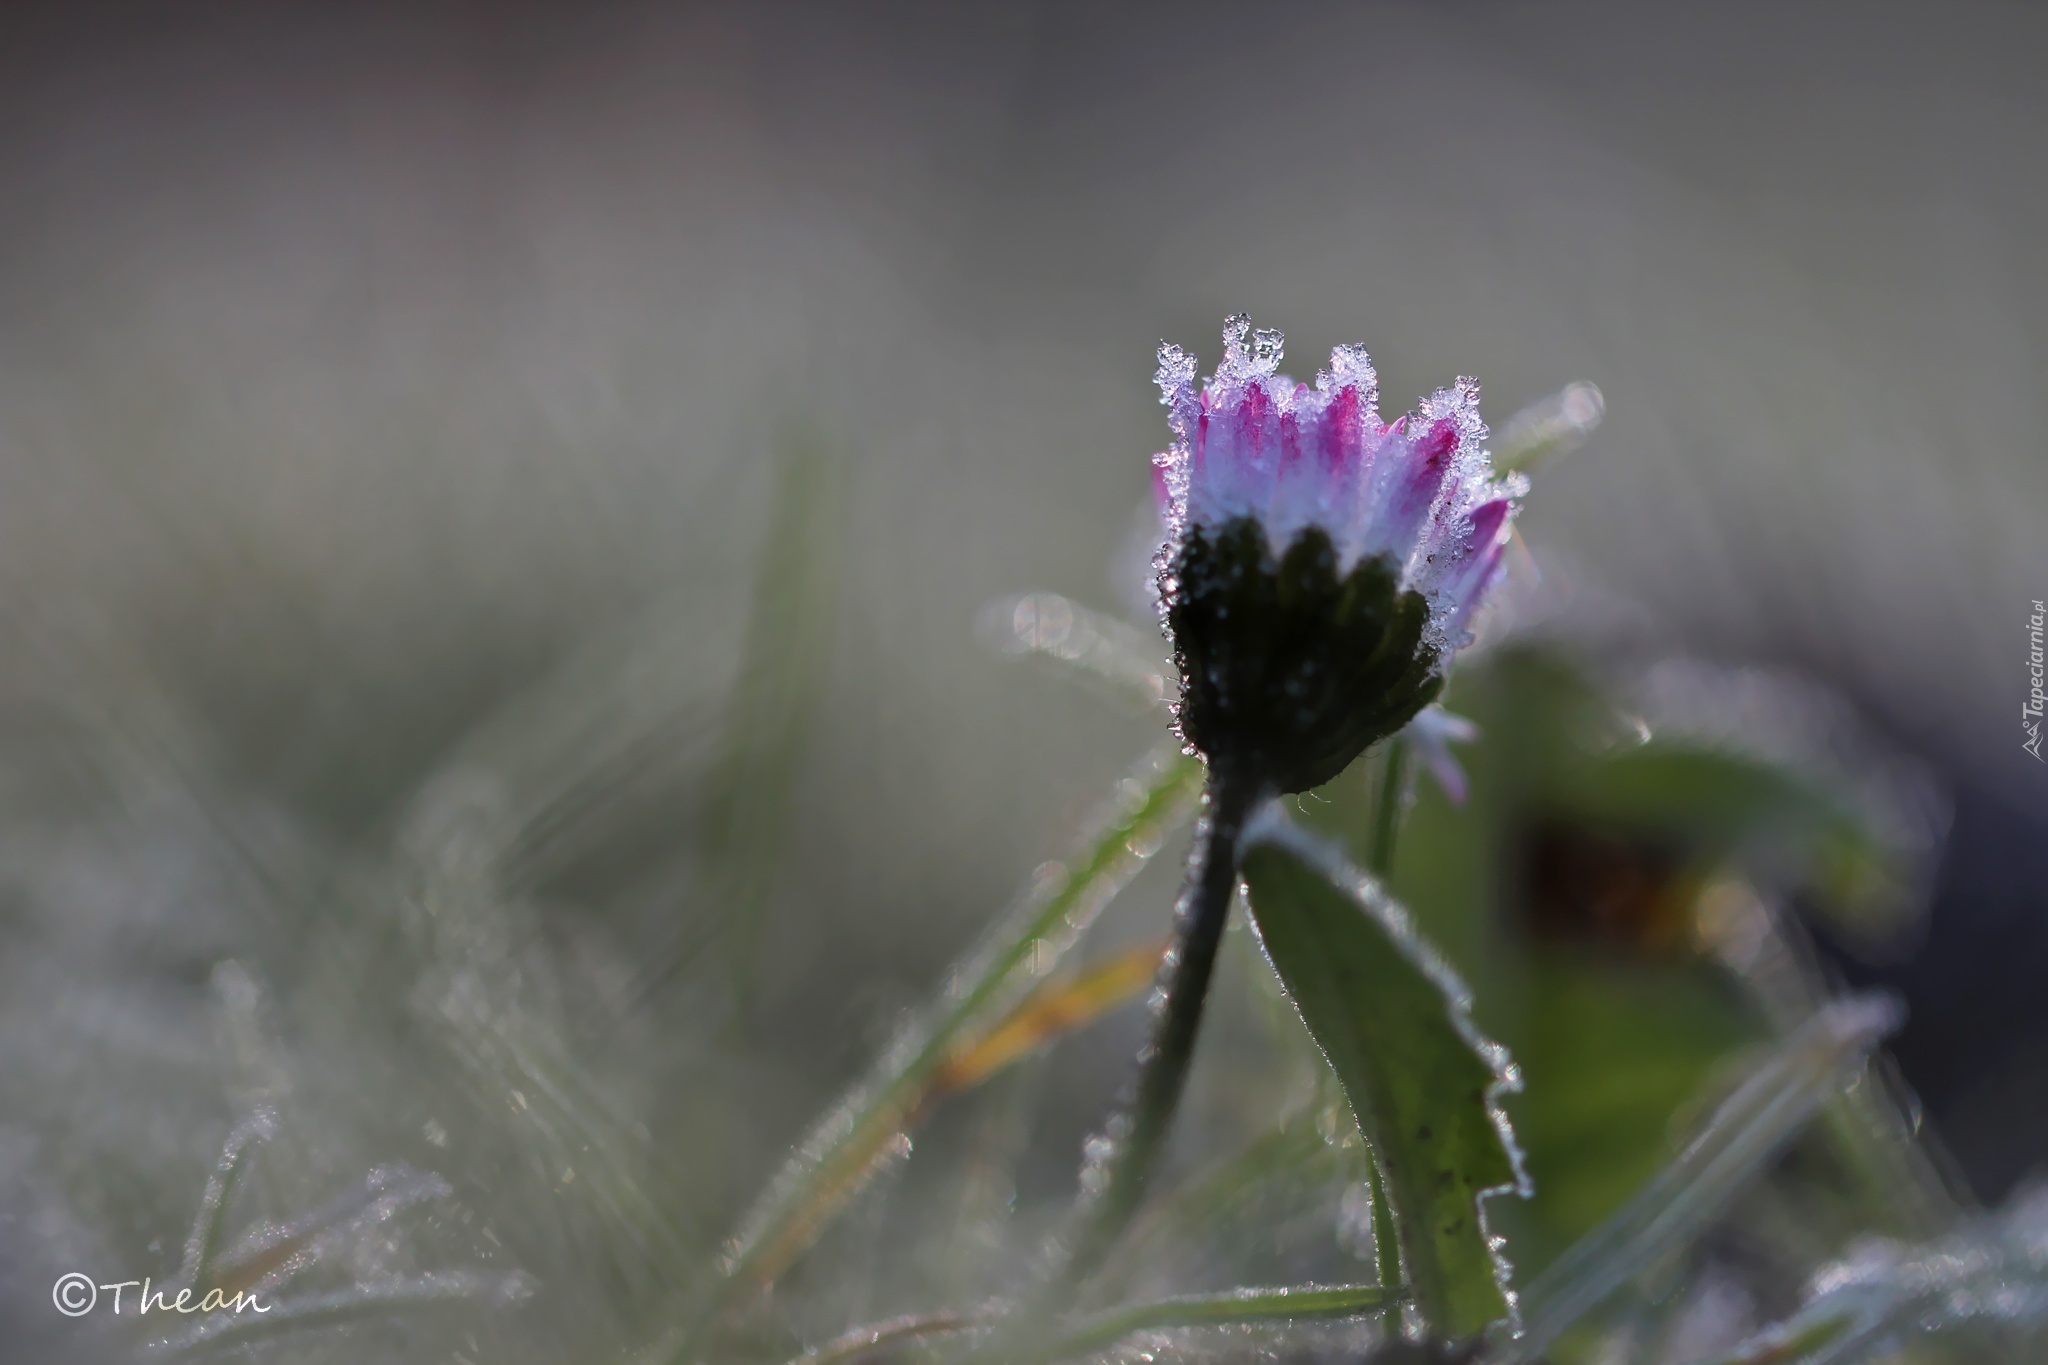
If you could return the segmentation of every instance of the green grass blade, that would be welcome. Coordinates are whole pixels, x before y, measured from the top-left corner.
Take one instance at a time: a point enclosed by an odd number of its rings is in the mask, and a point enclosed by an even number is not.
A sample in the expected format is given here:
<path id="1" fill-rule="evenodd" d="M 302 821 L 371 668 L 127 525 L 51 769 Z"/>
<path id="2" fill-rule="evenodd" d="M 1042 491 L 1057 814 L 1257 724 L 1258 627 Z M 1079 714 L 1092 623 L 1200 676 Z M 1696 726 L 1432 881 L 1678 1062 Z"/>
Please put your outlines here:
<path id="1" fill-rule="evenodd" d="M 274 1135 L 278 1123 L 274 1112 L 260 1108 L 232 1128 L 214 1170 L 210 1173 L 184 1252 L 178 1283 L 182 1287 L 197 1287 L 213 1269 L 221 1250 L 226 1210 L 247 1169 L 247 1159 L 257 1142 Z"/>
<path id="2" fill-rule="evenodd" d="M 1846 1247 L 1842 1257 L 1812 1275 L 1809 1301 L 1788 1319 L 1758 1332 L 1736 1349 L 1701 1365 L 1851 1365 L 1871 1359 L 1989 1359 L 1981 1350 L 1991 1341 L 2019 1349 L 2022 1340 L 2038 1341 L 2043 1322 L 2048 1320 L 2048 1260 L 2042 1253 L 2044 1228 L 2048 1228 L 2048 1193 L 2036 1186 L 2018 1191 L 1997 1211 L 1964 1215 L 1941 1237 L 1910 1242 L 1889 1238 L 1864 1238 Z M 1927 1350 L 1922 1344 L 1930 1335 L 1966 1330 L 1965 1340 Z M 2021 1349 L 2017 1359 L 2037 1359 L 2037 1353 Z"/>
<path id="3" fill-rule="evenodd" d="M 1151 1202 L 1134 1221 L 1118 1253 L 1089 1285 L 1085 1300 L 1098 1303 L 1126 1295 L 1140 1272 L 1179 1257 L 1208 1257 L 1217 1241 L 1257 1236 L 1265 1205 L 1283 1202 L 1290 1208 L 1331 1197 L 1330 1191 L 1352 1178 L 1363 1179 L 1359 1167 L 1366 1163 L 1362 1149 L 1345 1149 L 1325 1139 L 1313 1111 L 1293 1114 L 1277 1129 L 1262 1135 L 1231 1156 Z"/>
<path id="4" fill-rule="evenodd" d="M 1861 1214 L 1877 1232 L 1909 1239 L 1928 1239 L 1951 1229 L 1969 1202 L 1962 1181 L 1943 1170 L 1938 1151 L 1927 1142 L 1910 1116 L 1903 1087 L 1880 1058 L 1873 1058 L 1858 1081 L 1840 1088 L 1824 1105 L 1821 1119 L 1856 1193 Z M 1829 988 L 1816 950 L 1803 924 L 1744 880 L 1726 877 L 1704 892 L 1711 946 L 1779 1034 L 1789 1035 L 1825 1005 Z"/>
<path id="5" fill-rule="evenodd" d="M 535 1287 L 524 1275 L 465 1270 L 436 1272 L 411 1278 L 364 1284 L 337 1291 L 304 1295 L 238 1311 L 216 1309 L 178 1333 L 153 1343 L 154 1349 L 172 1355 L 207 1348 L 243 1347 L 282 1336 L 354 1322 L 383 1319 L 428 1308 L 465 1305 L 495 1307 L 508 1306 L 530 1297 Z"/>
<path id="6" fill-rule="evenodd" d="M 1040 591 L 1000 598 L 985 605 L 977 617 L 977 633 L 999 653 L 1012 657 L 1030 656 L 1053 660 L 1098 683 L 1126 704 L 1138 710 L 1165 709 L 1174 691 L 1172 674 L 1159 633 L 1091 609 L 1055 593 Z"/>
<path id="7" fill-rule="evenodd" d="M 910 1315 L 856 1327 L 792 1360 L 788 1365 L 851 1365 L 873 1353 L 890 1351 L 907 1344 L 984 1328 L 998 1319 L 994 1311 L 977 1312 L 944 1312 Z"/>
<path id="8" fill-rule="evenodd" d="M 778 481 L 755 580 L 743 663 L 731 701 L 704 822 L 704 849 L 714 868 L 711 904 L 721 907 L 711 933 L 728 935 L 743 995 L 751 975 L 755 928 L 772 883 L 811 719 L 823 694 L 837 609 L 844 472 L 842 452 L 816 432 L 801 431 L 788 434 L 777 446 Z"/>
<path id="9" fill-rule="evenodd" d="M 1899 1008 L 1887 997 L 1862 995 L 1829 1004 L 1790 1037 L 1727 1098 L 1685 1150 L 1600 1227 L 1591 1232 L 1527 1287 L 1527 1323 L 1523 1335 L 1495 1358 L 1501 1364 L 1534 1359 L 1579 1318 L 1664 1253 L 1695 1236 L 1725 1211 L 1731 1198 L 1766 1165 L 1838 1089 L 1860 1073 L 1876 1044 L 1899 1022 Z"/>
<path id="10" fill-rule="evenodd" d="M 1595 385 L 1580 380 L 1514 414 L 1495 435 L 1491 454 L 1495 469 L 1503 473 L 1527 471 L 1578 448 L 1603 421 L 1605 410 L 1604 397 Z"/>
<path id="11" fill-rule="evenodd" d="M 1010 918 L 951 974 L 937 1005 L 901 1035 L 867 1077 L 827 1113 L 768 1187 L 731 1245 L 714 1311 L 722 1311 L 771 1283 L 811 1242 L 885 1155 L 957 1045 L 970 1030 L 1010 1005 L 1064 954 L 1101 909 L 1156 852 L 1167 833 L 1190 819 L 1204 775 L 1200 762 L 1164 747 L 1146 758 L 1120 786 L 1117 797 L 1075 856 L 1053 874 L 1040 876 Z"/>
<path id="12" fill-rule="evenodd" d="M 1168 1329 L 1355 1317 L 1384 1311 L 1399 1301 L 1399 1293 L 1377 1285 L 1303 1286 L 1280 1288 L 1246 1288 L 1217 1294 L 1186 1296 L 1115 1308 L 1086 1319 L 1041 1350 L 1025 1358 L 1027 1365 L 1045 1365 L 1098 1353 L 1135 1334 Z"/>

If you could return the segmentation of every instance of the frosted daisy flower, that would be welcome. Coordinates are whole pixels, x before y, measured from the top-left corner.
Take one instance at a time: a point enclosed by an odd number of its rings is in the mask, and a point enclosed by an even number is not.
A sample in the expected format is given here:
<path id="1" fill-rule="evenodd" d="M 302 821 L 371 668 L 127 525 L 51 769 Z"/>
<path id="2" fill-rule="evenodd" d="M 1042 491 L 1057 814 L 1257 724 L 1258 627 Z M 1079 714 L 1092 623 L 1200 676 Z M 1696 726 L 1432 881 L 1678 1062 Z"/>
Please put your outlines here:
<path id="1" fill-rule="evenodd" d="M 1476 382 L 1464 377 L 1389 424 L 1379 418 L 1377 376 L 1363 347 L 1338 346 L 1311 386 L 1278 373 L 1284 338 L 1238 315 L 1224 325 L 1224 360 L 1198 391 L 1196 361 L 1178 346 L 1162 344 L 1157 377 L 1174 440 L 1153 462 L 1167 533 L 1156 563 L 1161 612 L 1182 678 L 1175 725 L 1193 753 L 1285 792 L 1329 781 L 1366 747 L 1400 729 L 1438 694 L 1449 659 L 1471 639 L 1470 624 L 1495 578 L 1526 479 L 1496 474 L 1487 455 Z"/>

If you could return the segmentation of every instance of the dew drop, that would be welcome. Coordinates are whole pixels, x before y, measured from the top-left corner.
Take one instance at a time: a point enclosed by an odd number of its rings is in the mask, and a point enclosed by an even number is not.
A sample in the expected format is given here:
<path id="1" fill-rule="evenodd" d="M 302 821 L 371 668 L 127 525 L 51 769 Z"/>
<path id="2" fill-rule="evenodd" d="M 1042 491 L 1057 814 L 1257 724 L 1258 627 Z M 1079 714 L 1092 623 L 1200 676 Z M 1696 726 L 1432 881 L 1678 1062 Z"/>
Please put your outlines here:
<path id="1" fill-rule="evenodd" d="M 1027 595 L 1018 601 L 1013 613 L 1013 636 L 1019 650 L 1034 650 L 1056 653 L 1073 631 L 1074 617 L 1071 603 L 1055 594 L 1041 593 Z"/>
<path id="2" fill-rule="evenodd" d="M 1604 414 L 1604 397 L 1596 386 L 1587 382 L 1578 382 L 1567 386 L 1560 396 L 1560 408 L 1562 417 L 1575 428 L 1588 431 L 1600 424 Z"/>

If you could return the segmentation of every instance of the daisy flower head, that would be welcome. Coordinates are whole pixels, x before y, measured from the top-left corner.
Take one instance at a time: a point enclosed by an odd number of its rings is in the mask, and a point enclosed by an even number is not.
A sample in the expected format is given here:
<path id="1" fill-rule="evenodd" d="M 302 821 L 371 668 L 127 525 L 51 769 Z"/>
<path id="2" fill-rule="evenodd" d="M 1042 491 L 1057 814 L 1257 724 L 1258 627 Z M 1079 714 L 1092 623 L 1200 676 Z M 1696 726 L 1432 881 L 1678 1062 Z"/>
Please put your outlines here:
<path id="1" fill-rule="evenodd" d="M 1495 474 L 1485 449 L 1476 382 L 1463 377 L 1388 424 L 1379 417 L 1377 376 L 1363 347 L 1339 345 L 1310 385 L 1278 373 L 1284 337 L 1239 315 L 1225 323 L 1223 362 L 1198 389 L 1196 361 L 1178 346 L 1162 344 L 1156 377 L 1174 441 L 1153 460 L 1166 531 L 1156 564 L 1161 613 L 1182 679 L 1175 724 L 1190 750 L 1284 792 L 1327 782 L 1368 746 L 1400 729 L 1438 694 L 1450 658 L 1471 639 L 1470 625 L 1495 579 L 1526 480 Z"/>

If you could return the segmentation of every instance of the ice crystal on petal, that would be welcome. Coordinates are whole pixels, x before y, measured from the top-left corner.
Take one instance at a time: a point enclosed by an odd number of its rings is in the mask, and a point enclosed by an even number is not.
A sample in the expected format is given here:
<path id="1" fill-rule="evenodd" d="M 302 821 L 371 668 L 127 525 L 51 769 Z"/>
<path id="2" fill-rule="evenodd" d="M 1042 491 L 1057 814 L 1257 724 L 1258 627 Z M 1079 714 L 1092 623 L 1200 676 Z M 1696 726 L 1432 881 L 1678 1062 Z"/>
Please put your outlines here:
<path id="1" fill-rule="evenodd" d="M 1276 329 L 1256 329 L 1253 333 L 1249 350 L 1251 363 L 1263 374 L 1273 374 L 1284 357 L 1284 334 Z"/>
<path id="2" fill-rule="evenodd" d="M 1369 355 L 1363 346 L 1354 344 L 1341 344 L 1333 349 L 1329 368 L 1318 373 L 1315 387 L 1326 392 L 1347 387 L 1357 390 L 1365 407 L 1376 413 L 1378 401 L 1378 377 Z"/>
<path id="3" fill-rule="evenodd" d="M 1195 358 L 1177 345 L 1163 341 L 1159 348 L 1155 382 L 1161 390 L 1161 402 L 1169 410 L 1169 425 L 1176 435 L 1184 435 L 1191 420 L 1198 408 L 1194 386 L 1198 368 Z"/>

